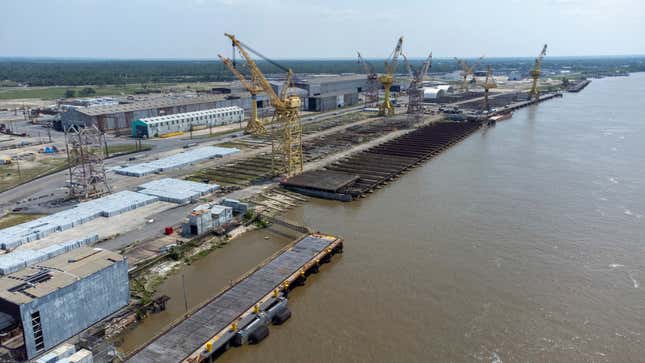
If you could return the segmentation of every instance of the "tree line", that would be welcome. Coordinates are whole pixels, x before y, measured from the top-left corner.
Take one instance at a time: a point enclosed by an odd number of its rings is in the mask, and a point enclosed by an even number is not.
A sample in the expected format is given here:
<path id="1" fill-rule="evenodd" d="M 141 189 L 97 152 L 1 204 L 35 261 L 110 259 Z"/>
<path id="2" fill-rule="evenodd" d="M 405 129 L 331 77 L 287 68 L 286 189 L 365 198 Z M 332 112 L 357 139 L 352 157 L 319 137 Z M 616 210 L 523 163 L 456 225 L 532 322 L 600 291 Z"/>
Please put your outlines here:
<path id="1" fill-rule="evenodd" d="M 229 81 L 234 79 L 229 70 L 219 61 L 158 60 L 60 60 L 0 59 L 0 80 L 5 86 L 17 83 L 33 86 L 61 86 L 139 84 Z M 543 69 L 557 69 L 565 67 L 573 71 L 590 72 L 604 71 L 609 72 L 618 70 L 628 72 L 645 71 L 645 61 L 643 57 L 577 58 L 547 58 L 543 62 Z M 297 73 L 362 73 L 364 68 L 352 59 L 344 60 L 282 60 L 278 63 L 291 68 Z M 533 66 L 533 58 L 493 58 L 484 60 L 482 64 L 491 64 L 495 72 L 516 69 L 526 72 Z M 450 72 L 460 69 L 453 59 L 434 59 L 430 72 Z M 256 63 L 265 74 L 284 72 L 264 60 Z M 370 60 L 377 72 L 383 72 L 384 60 Z M 244 73 L 249 73 L 243 62 L 238 61 L 239 69 Z M 423 60 L 415 59 L 410 61 L 413 66 L 418 66 Z M 398 72 L 406 72 L 401 59 Z"/>

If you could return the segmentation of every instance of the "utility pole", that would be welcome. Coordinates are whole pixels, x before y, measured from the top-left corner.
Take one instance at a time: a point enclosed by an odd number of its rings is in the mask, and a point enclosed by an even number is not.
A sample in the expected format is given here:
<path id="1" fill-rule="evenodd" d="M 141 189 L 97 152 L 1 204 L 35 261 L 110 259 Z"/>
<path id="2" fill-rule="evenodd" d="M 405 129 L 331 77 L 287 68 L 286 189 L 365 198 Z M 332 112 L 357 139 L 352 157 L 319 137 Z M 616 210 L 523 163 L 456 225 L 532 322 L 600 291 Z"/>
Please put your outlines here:
<path id="1" fill-rule="evenodd" d="M 19 157 L 16 157 L 16 163 L 17 169 L 19 176 L 19 181 L 22 181 L 22 175 L 20 166 L 20 162 Z"/>
<path id="2" fill-rule="evenodd" d="M 182 283 L 183 295 L 185 307 L 185 312 L 188 313 L 188 305 L 186 292 L 185 281 L 185 277 L 183 273 L 182 276 Z"/>
<path id="3" fill-rule="evenodd" d="M 106 157 L 107 158 L 109 158 L 109 151 L 107 141 L 107 137 L 106 139 L 105 133 L 103 133 L 104 149 Z"/>

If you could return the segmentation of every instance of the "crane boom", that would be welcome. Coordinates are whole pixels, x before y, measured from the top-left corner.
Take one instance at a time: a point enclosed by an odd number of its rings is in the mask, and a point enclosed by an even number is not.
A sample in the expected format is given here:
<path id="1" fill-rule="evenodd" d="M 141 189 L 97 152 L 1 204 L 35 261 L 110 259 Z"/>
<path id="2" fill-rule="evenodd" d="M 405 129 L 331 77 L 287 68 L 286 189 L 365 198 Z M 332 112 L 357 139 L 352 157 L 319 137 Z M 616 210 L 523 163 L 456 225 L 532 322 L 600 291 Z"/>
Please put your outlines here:
<path id="1" fill-rule="evenodd" d="M 365 107 L 373 107 L 378 101 L 378 76 L 375 70 L 373 65 L 369 62 L 363 59 L 363 58 L 357 50 L 358 62 L 362 66 L 367 78 L 366 90 L 364 92 Z"/>
<path id="2" fill-rule="evenodd" d="M 284 174 L 291 176 L 301 173 L 303 169 L 302 138 L 302 127 L 300 122 L 299 109 L 302 103 L 298 96 L 288 94 L 290 84 L 293 77 L 293 72 L 260 54 L 238 40 L 233 34 L 224 33 L 232 42 L 234 49 L 237 49 L 245 60 L 255 82 L 269 97 L 271 104 L 275 109 L 272 121 L 272 169 L 277 174 Z M 250 51 L 287 72 L 286 80 L 279 94 L 273 88 L 250 55 Z"/>
<path id="3" fill-rule="evenodd" d="M 384 91 L 384 101 L 379 107 L 379 115 L 384 116 L 390 116 L 394 115 L 394 110 L 390 98 L 390 89 L 394 81 L 393 75 L 396 70 L 398 59 L 402 52 L 403 37 L 400 36 L 393 51 L 385 62 L 385 73 L 379 77 L 379 82 L 383 85 Z"/>
<path id="4" fill-rule="evenodd" d="M 362 65 L 366 74 L 368 75 L 373 74 L 375 74 L 375 72 L 374 68 L 372 64 L 364 60 L 360 52 L 357 51 L 358 61 L 358 63 Z"/>
<path id="5" fill-rule="evenodd" d="M 529 99 L 538 101 L 539 97 L 538 80 L 541 74 L 541 66 L 543 58 L 546 56 L 547 44 L 544 44 L 542 50 L 538 56 L 535 60 L 534 67 L 530 74 L 532 78 L 532 85 L 531 89 L 529 93 Z"/>
<path id="6" fill-rule="evenodd" d="M 232 34 L 224 33 L 231 40 L 234 47 L 238 50 L 245 60 L 250 71 L 252 75 L 256 80 L 261 88 L 266 92 L 270 99 L 272 106 L 277 107 L 284 107 L 284 101 L 280 99 L 276 93 L 271 85 L 265 77 L 255 62 L 248 53 L 245 46 Z M 292 72 L 289 69 L 288 72 Z"/>
<path id="7" fill-rule="evenodd" d="M 465 59 L 454 58 L 462 69 L 462 75 L 463 79 L 462 84 L 462 88 L 463 93 L 468 91 L 468 77 L 474 75 L 474 70 L 479 64 L 484 57 L 482 54 L 475 62 L 471 67 Z"/>
<path id="8" fill-rule="evenodd" d="M 238 71 L 232 61 L 225 57 L 218 55 L 220 59 L 238 79 L 251 95 L 251 114 L 246 126 L 245 132 L 255 135 L 263 135 L 267 133 L 266 128 L 263 123 L 258 117 L 257 102 L 257 94 L 262 91 L 262 89 L 255 80 L 256 78 L 252 76 L 252 80 L 248 81 L 243 74 Z"/>
<path id="9" fill-rule="evenodd" d="M 490 65 L 487 68 L 486 77 L 483 86 L 485 92 L 484 97 L 484 107 L 486 111 L 490 110 L 489 97 L 489 91 L 490 89 L 497 88 L 497 85 L 493 77 L 492 69 Z"/>
<path id="10" fill-rule="evenodd" d="M 431 52 L 420 68 L 414 70 L 409 63 L 405 54 L 402 54 L 403 59 L 411 79 L 407 91 L 409 100 L 407 109 L 408 117 L 411 123 L 418 123 L 423 121 L 424 112 L 423 101 L 423 87 L 422 89 L 423 80 L 428 70 L 431 66 L 432 56 Z"/>

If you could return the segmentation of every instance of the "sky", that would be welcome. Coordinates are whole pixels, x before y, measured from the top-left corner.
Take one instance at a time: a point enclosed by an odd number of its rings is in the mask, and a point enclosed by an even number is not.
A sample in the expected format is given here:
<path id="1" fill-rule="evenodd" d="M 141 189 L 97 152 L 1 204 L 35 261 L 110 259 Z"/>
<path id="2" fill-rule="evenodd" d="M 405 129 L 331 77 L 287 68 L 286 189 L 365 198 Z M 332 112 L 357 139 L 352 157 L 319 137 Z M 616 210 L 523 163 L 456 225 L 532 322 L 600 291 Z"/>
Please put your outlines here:
<path id="1" fill-rule="evenodd" d="M 0 57 L 126 58 L 215 59 L 218 53 L 231 55 L 230 42 L 224 37 L 223 32 L 233 33 L 242 41 L 270 58 L 279 59 L 355 58 L 357 49 L 367 58 L 385 58 L 390 54 L 398 36 L 404 36 L 404 51 L 408 57 L 425 57 L 431 50 L 434 57 L 473 57 L 536 56 L 544 43 L 548 43 L 550 56 L 623 55 L 645 55 L 645 26 L 640 23 L 645 14 L 645 0 L 389 0 L 37 0 L 0 0 Z"/>

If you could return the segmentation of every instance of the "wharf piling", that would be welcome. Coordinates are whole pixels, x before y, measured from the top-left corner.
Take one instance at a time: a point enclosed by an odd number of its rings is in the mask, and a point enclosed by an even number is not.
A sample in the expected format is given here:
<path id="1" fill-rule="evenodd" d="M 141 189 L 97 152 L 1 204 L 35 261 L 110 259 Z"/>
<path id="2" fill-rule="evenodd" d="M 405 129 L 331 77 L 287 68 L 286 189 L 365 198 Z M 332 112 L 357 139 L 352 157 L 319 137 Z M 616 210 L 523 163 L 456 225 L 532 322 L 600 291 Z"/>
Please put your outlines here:
<path id="1" fill-rule="evenodd" d="M 297 286 L 302 285 L 310 274 L 318 272 L 321 264 L 329 262 L 334 254 L 343 252 L 343 240 L 338 237 L 313 232 L 290 244 L 216 296 L 199 307 L 180 321 L 174 324 L 147 344 L 131 353 L 126 361 L 131 363 L 148 362 L 166 363 L 184 362 L 189 363 L 210 362 L 232 346 L 238 346 L 246 343 L 253 344 L 258 343 L 269 334 L 268 324 L 281 324 L 292 316 L 287 306 L 287 297 L 290 290 Z"/>

